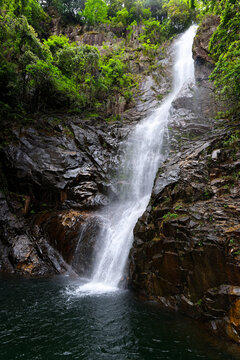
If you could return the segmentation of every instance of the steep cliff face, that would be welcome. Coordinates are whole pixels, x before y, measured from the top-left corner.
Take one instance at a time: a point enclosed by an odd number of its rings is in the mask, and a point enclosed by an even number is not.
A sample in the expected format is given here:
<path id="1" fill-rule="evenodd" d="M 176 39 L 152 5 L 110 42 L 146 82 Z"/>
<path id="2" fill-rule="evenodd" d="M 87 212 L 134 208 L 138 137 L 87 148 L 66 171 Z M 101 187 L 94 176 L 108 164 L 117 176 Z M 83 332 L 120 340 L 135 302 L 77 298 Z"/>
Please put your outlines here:
<path id="1" fill-rule="evenodd" d="M 109 124 L 103 121 L 83 121 L 76 117 L 61 122 L 57 119 L 44 120 L 45 128 L 39 123 L 38 129 L 30 128 L 25 128 L 14 130 L 8 134 L 9 139 L 1 148 L 1 187 L 6 195 L 1 194 L 1 200 L 2 204 L 0 220 L 1 238 L 0 270 L 8 272 L 15 272 L 31 275 L 44 275 L 66 271 L 67 267 L 66 263 L 71 264 L 81 231 L 88 219 L 93 217 L 93 211 L 109 203 L 109 197 L 113 198 L 117 196 L 111 179 L 118 165 L 119 157 L 119 146 L 129 131 L 129 126 L 123 126 L 119 123 Z M 86 240 L 85 256 L 82 256 L 83 264 L 89 262 L 88 257 L 94 243 Z M 78 271 L 85 267 L 78 265 Z"/>
<path id="2" fill-rule="evenodd" d="M 139 220 L 134 231 L 134 243 L 130 256 L 130 287 L 147 298 L 158 300 L 161 306 L 170 310 L 178 311 L 205 322 L 210 329 L 229 338 L 234 341 L 240 343 L 239 309 L 240 303 L 240 227 L 239 223 L 240 209 L 240 146 L 239 121 L 227 126 L 226 122 L 218 122 L 211 120 L 216 105 L 212 92 L 212 87 L 207 78 L 212 66 L 202 51 L 203 46 L 206 50 L 205 38 L 210 39 L 210 30 L 214 31 L 217 19 L 211 18 L 212 27 L 205 24 L 199 31 L 193 45 L 196 67 L 197 87 L 191 96 L 184 94 L 174 102 L 172 112 L 172 149 L 168 160 L 160 170 L 156 178 L 152 196 L 147 210 Z"/>
<path id="3" fill-rule="evenodd" d="M 56 113 L 50 116 L 44 115 L 35 116 L 32 126 L 16 124 L 0 135 L 0 180 L 1 198 L 4 205 L 0 214 L 0 239 L 2 252 L 0 254 L 0 271 L 15 272 L 32 276 L 47 275 L 66 271 L 70 263 L 78 273 L 86 276 L 91 269 L 91 255 L 97 250 L 96 235 L 99 224 L 99 219 L 95 212 L 118 196 L 115 186 L 117 181 L 114 176 L 118 168 L 121 155 L 121 144 L 127 136 L 133 123 L 145 116 L 151 109 L 157 106 L 161 98 L 168 92 L 171 85 L 170 67 L 171 61 L 166 62 L 162 61 L 152 70 L 147 56 L 139 55 L 135 38 L 133 38 L 125 54 L 126 59 L 135 75 L 142 73 L 141 82 L 134 101 L 127 110 L 124 102 L 119 98 L 109 102 L 109 113 L 120 116 L 122 121 L 108 122 L 100 116 L 87 119 L 82 116 L 71 116 Z M 116 40 L 112 32 L 90 32 L 83 34 L 81 28 L 73 27 L 66 30 L 70 39 L 89 44 L 95 44 L 100 51 L 105 51 L 102 45 L 103 40 L 110 46 L 116 46 Z M 53 32 L 58 34 L 61 27 L 60 20 L 56 14 Z M 55 253 L 60 263 L 56 266 L 45 258 Z M 47 246 L 43 250 L 38 250 L 40 237 Z M 22 253 L 20 257 L 13 250 L 14 246 Z"/>
<path id="4" fill-rule="evenodd" d="M 132 287 L 146 296 L 158 300 L 163 306 L 173 310 L 178 310 L 194 317 L 204 319 L 212 329 L 220 331 L 240 343 L 240 329 L 237 321 L 238 317 L 237 308 L 240 302 L 240 241 L 240 229 L 239 222 L 240 208 L 239 173 L 240 141 L 234 131 L 195 144 L 194 149 L 188 150 L 166 164 L 157 177 L 150 205 L 135 228 L 135 240 L 131 255 L 130 275 Z"/>

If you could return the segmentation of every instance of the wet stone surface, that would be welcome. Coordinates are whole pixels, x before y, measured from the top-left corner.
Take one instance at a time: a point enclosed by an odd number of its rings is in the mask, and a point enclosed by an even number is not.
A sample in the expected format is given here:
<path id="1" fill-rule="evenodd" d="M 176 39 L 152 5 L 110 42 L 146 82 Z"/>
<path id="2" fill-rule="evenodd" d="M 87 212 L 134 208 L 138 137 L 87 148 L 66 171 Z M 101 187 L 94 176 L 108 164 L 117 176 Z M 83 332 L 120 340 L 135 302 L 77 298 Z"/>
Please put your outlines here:
<path id="1" fill-rule="evenodd" d="M 0 265 L 1 271 L 10 272 L 16 272 L 33 276 L 39 276 L 66 271 L 67 264 L 71 263 L 77 244 L 82 225 L 93 212 L 106 205 L 117 196 L 114 184 L 111 180 L 119 165 L 120 156 L 119 151 L 120 146 L 130 130 L 130 125 L 118 123 L 108 124 L 103 121 L 83 121 L 76 117 L 62 124 L 56 124 L 50 118 L 45 129 L 24 128 L 12 131 L 11 140 L 1 148 L 1 185 L 5 194 L 1 193 L 0 225 L 1 233 L 0 241 L 1 253 Z"/>
<path id="2" fill-rule="evenodd" d="M 134 232 L 135 238 L 133 248 L 130 255 L 130 282 L 133 289 L 149 298 L 156 299 L 162 306 L 172 310 L 178 310 L 188 315 L 205 321 L 212 330 L 228 337 L 236 342 L 240 342 L 240 334 L 238 306 L 240 299 L 239 287 L 240 279 L 240 227 L 239 223 L 240 213 L 240 182 L 239 177 L 240 165 L 237 160 L 240 154 L 239 149 L 240 144 L 239 139 L 231 140 L 236 130 L 231 130 L 206 141 L 196 141 L 191 148 L 170 159 L 161 169 L 156 179 L 149 207 L 137 224 Z"/>

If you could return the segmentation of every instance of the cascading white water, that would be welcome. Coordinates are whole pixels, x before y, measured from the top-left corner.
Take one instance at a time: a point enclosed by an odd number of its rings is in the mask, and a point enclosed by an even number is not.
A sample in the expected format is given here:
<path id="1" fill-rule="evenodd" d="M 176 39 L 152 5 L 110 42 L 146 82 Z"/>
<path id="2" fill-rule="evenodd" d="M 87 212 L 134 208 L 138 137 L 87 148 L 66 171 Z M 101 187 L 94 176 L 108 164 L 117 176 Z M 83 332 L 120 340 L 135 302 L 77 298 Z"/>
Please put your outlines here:
<path id="1" fill-rule="evenodd" d="M 161 163 L 166 158 L 166 151 L 164 151 L 164 142 L 167 136 L 167 124 L 169 119 L 171 104 L 183 87 L 194 82 L 194 68 L 192 56 L 192 44 L 196 31 L 196 26 L 192 25 L 175 43 L 175 61 L 173 71 L 173 89 L 163 102 L 161 106 L 157 109 L 148 117 L 139 123 L 129 137 L 126 144 L 126 156 L 123 161 L 119 172 L 124 178 L 120 196 L 118 202 L 108 207 L 101 215 L 103 219 L 104 225 L 100 235 L 101 247 L 96 258 L 92 278 L 89 283 L 79 287 L 78 291 L 83 292 L 103 292 L 116 289 L 122 276 L 127 259 L 133 240 L 133 229 L 138 219 L 145 210 L 150 198 L 153 184 L 156 173 Z"/>

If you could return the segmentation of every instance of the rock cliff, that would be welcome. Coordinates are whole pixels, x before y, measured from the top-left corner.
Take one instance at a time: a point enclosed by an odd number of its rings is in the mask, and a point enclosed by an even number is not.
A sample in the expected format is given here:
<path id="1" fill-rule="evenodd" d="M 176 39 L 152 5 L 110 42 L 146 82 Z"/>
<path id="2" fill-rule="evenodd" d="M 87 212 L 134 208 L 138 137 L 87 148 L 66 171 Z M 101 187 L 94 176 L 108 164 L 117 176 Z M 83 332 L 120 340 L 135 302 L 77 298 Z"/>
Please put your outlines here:
<path id="1" fill-rule="evenodd" d="M 108 203 L 109 199 L 117 196 L 114 186 L 111 180 L 119 162 L 119 146 L 129 131 L 129 126 L 118 123 L 109 124 L 102 120 L 93 122 L 74 117 L 62 119 L 45 119 L 42 127 L 40 122 L 36 128 L 25 127 L 17 130 L 11 130 L 8 134 L 8 140 L 1 147 L 1 187 L 3 191 L 1 195 L 1 209 L 0 224 L 1 234 L 0 271 L 13 272 L 31 275 L 45 275 L 65 271 L 68 267 L 66 263 L 71 264 L 81 231 L 81 227 L 93 217 L 92 212 Z M 83 258 L 83 263 L 89 261 L 87 255 Z"/>
<path id="2" fill-rule="evenodd" d="M 155 299 L 165 308 L 183 313 L 205 322 L 210 329 L 226 336 L 236 342 L 240 343 L 240 264 L 240 227 L 239 223 L 240 203 L 239 181 L 240 177 L 240 143 L 239 124 L 237 120 L 227 126 L 223 121 L 216 122 L 213 118 L 219 107 L 213 96 L 213 86 L 208 80 L 213 64 L 207 50 L 209 40 L 219 21 L 215 16 L 204 20 L 194 41 L 193 50 L 196 66 L 196 84 L 184 89 L 172 105 L 169 133 L 172 144 L 168 160 L 158 172 L 149 206 L 135 227 L 133 247 L 130 254 L 130 285 L 133 290 L 149 299 Z M 72 270 L 69 265 L 79 274 L 87 276 L 91 269 L 91 257 L 97 246 L 96 240 L 100 220 L 97 215 L 97 210 L 118 196 L 114 176 L 121 157 L 121 144 L 129 132 L 131 125 L 127 122 L 106 123 L 102 120 L 83 120 L 77 116 L 60 118 L 40 119 L 36 127 L 26 126 L 9 131 L 1 147 L 0 240 L 0 271 L 16 273 L 32 276 L 45 276 Z M 145 83 L 140 86 L 140 91 L 134 107 L 124 114 L 125 120 L 137 120 L 159 101 L 157 93 L 166 94 L 170 80 L 156 82 L 153 75 L 148 76 Z"/>
<path id="3" fill-rule="evenodd" d="M 162 60 L 151 72 L 148 57 L 142 55 L 139 59 L 134 37 L 131 44 L 125 54 L 134 74 L 146 72 L 135 96 L 135 100 L 127 110 L 119 98 L 113 103 L 109 103 L 110 113 L 121 117 L 121 121 L 109 122 L 100 117 L 70 116 L 65 114 L 37 115 L 32 119 L 33 125 L 12 124 L 9 130 L 8 125 L 3 119 L 0 128 L 5 127 L 0 136 L 0 180 L 1 198 L 4 205 L 0 214 L 0 240 L 1 244 L 0 271 L 10 272 L 33 276 L 47 275 L 67 271 L 69 263 L 78 274 L 87 275 L 91 269 L 91 256 L 97 248 L 95 235 L 99 226 L 99 219 L 96 213 L 98 209 L 106 205 L 118 196 L 116 188 L 117 181 L 114 177 L 121 158 L 121 145 L 128 134 L 132 125 L 158 104 L 163 95 L 167 93 L 171 84 L 169 73 L 171 62 L 165 64 Z M 103 40 L 112 46 L 116 40 L 112 32 L 89 32 L 76 39 L 83 31 L 79 28 L 73 27 L 66 30 L 70 39 L 98 46 L 99 51 L 104 51 L 102 44 Z M 56 13 L 53 32 L 57 34 L 61 29 L 60 20 Z M 46 260 L 53 252 L 60 263 L 56 266 L 50 261 Z M 44 250 L 39 250 L 39 237 L 48 245 Z M 22 256 L 13 251 L 14 246 Z M 45 252 L 46 258 L 41 254 Z"/>
<path id="4" fill-rule="evenodd" d="M 217 111 L 215 99 L 212 95 L 212 85 L 207 81 L 212 65 L 207 53 L 207 43 L 218 21 L 214 16 L 204 21 L 198 32 L 193 45 L 196 69 L 197 86 L 191 92 L 187 91 L 174 102 L 172 112 L 172 149 L 168 160 L 158 172 L 148 208 L 136 225 L 134 232 L 134 242 L 130 257 L 130 285 L 133 290 L 149 299 L 157 300 L 163 308 L 181 312 L 206 323 L 211 330 L 240 343 L 239 307 L 240 303 L 240 226 L 239 222 L 240 212 L 240 145 L 239 120 L 227 125 L 226 121 L 213 121 L 214 107 Z"/>
<path id="5" fill-rule="evenodd" d="M 240 336 L 238 318 L 239 314 L 237 309 L 240 303 L 240 227 L 239 223 L 240 209 L 240 182 L 239 178 L 240 164 L 240 141 L 235 131 L 231 130 L 205 141 L 198 141 L 191 150 L 187 150 L 165 164 L 157 176 L 150 204 L 147 210 L 139 220 L 135 228 L 135 240 L 131 255 L 130 274 L 132 287 L 137 291 L 160 302 L 162 306 L 172 310 L 178 310 L 184 313 L 207 322 L 209 327 L 226 335 L 240 343 Z"/>

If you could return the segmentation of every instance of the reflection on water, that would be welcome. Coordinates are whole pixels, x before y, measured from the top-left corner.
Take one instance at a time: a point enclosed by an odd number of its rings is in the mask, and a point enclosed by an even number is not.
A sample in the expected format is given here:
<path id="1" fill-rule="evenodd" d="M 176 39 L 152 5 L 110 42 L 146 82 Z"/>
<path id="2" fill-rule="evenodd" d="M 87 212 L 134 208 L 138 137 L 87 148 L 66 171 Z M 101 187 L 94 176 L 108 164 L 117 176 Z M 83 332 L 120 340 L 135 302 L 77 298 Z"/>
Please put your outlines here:
<path id="1" fill-rule="evenodd" d="M 0 314 L 0 358 L 6 360 L 21 359 L 28 360 L 47 359 L 114 360 L 146 360 L 164 359 L 175 360 L 201 359 L 214 360 L 221 360 L 240 359 L 239 355 L 227 353 L 222 346 L 209 340 L 209 335 L 203 336 L 204 332 L 196 323 L 175 314 L 168 314 L 162 313 L 156 304 L 146 303 L 136 299 L 127 291 L 118 291 L 92 295 L 78 296 L 75 290 L 80 286 L 79 281 L 64 277 L 60 277 L 49 280 L 33 280 L 10 278 L 0 278 L 0 299 L 1 303 Z"/>

